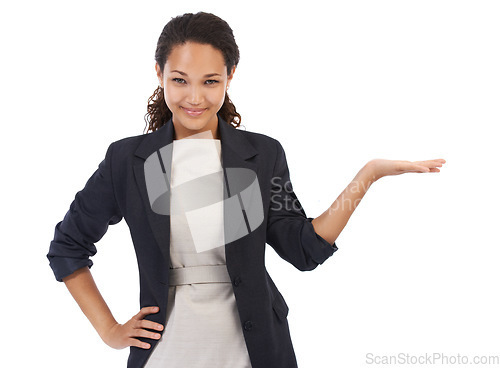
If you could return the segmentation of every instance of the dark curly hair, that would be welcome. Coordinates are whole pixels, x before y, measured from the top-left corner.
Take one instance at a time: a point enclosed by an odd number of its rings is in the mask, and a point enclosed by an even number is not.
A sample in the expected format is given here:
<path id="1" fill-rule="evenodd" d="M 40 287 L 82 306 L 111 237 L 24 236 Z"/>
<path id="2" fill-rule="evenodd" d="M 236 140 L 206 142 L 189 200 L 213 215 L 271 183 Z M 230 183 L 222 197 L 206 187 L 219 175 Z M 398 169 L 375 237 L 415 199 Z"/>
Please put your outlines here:
<path id="1" fill-rule="evenodd" d="M 212 13 L 200 12 L 195 14 L 188 13 L 172 18 L 164 27 L 158 41 L 155 55 L 155 59 L 163 72 L 165 64 L 172 50 L 175 46 L 184 44 L 189 41 L 205 44 L 209 44 L 222 52 L 227 70 L 227 74 L 230 75 L 232 67 L 237 65 L 239 61 L 239 50 L 234 38 L 233 32 L 228 23 Z M 151 97 L 148 100 L 147 113 L 145 116 L 147 132 L 151 132 L 155 131 L 165 124 L 173 116 L 165 101 L 163 89 L 159 85 Z M 226 91 L 224 103 L 218 113 L 225 121 L 235 128 L 239 127 L 241 122 L 241 117 L 231 100 L 230 100 Z"/>

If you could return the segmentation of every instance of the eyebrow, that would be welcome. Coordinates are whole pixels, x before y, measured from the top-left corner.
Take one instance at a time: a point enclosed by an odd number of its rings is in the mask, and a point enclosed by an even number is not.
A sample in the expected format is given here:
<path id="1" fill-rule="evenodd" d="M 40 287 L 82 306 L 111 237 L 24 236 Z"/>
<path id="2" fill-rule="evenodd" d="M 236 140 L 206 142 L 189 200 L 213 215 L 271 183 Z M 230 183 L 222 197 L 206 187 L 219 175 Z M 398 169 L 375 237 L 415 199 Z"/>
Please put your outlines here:
<path id="1" fill-rule="evenodd" d="M 209 73 L 211 74 L 206 74 L 204 77 L 206 78 L 214 76 L 221 76 L 220 74 L 216 73 Z M 182 75 L 187 76 L 187 74 L 181 71 L 177 70 L 173 70 L 170 72 L 174 73 L 172 72 L 177 72 L 181 74 Z"/>

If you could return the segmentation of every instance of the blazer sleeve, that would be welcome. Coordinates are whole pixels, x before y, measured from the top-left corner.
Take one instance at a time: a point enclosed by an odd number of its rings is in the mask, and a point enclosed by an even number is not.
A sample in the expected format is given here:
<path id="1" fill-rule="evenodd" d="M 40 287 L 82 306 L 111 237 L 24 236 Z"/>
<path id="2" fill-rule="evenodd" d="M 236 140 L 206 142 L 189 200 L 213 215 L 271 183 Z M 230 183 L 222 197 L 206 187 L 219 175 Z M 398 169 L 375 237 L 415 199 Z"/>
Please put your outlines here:
<path id="1" fill-rule="evenodd" d="M 96 254 L 96 248 L 94 243 L 98 242 L 106 232 L 109 226 L 119 223 L 123 217 L 121 213 L 115 197 L 111 173 L 113 142 L 108 147 L 104 160 L 99 164 L 97 169 L 88 180 L 83 189 L 77 192 L 73 201 L 63 219 L 55 227 L 54 239 L 50 243 L 49 251 L 47 255 L 48 260 L 57 281 L 62 282 L 64 277 L 69 275 L 78 269 L 85 266 L 91 267 L 94 263 L 88 258 Z"/>
<path id="2" fill-rule="evenodd" d="M 273 247 L 280 257 L 287 261 L 301 271 L 309 271 L 314 269 L 325 261 L 338 249 L 335 242 L 331 244 L 315 232 L 312 222 L 313 218 L 308 218 L 292 188 L 284 149 L 280 143 L 276 140 L 277 154 L 271 185 L 271 201 L 268 216 L 266 242 Z"/>

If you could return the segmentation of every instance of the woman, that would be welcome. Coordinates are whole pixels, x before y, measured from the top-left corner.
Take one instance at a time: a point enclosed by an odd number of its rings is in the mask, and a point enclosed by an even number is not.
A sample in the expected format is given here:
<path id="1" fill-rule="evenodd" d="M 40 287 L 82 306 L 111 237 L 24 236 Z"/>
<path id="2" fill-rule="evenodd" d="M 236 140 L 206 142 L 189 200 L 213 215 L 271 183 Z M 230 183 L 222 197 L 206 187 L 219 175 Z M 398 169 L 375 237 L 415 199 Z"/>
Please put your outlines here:
<path id="1" fill-rule="evenodd" d="M 174 17 L 165 27 L 159 39 L 155 56 L 159 87 L 149 101 L 148 109 L 150 134 L 128 137 L 111 143 L 99 167 L 75 198 L 63 220 L 57 224 L 47 257 L 58 281 L 63 281 L 105 343 L 118 349 L 130 346 L 129 367 L 225 367 L 242 368 L 297 367 L 287 321 L 288 305 L 265 269 L 264 260 L 265 243 L 270 244 L 281 257 L 302 271 L 315 269 L 337 250 L 335 241 L 371 184 L 383 176 L 412 172 L 437 172 L 445 161 L 441 159 L 415 162 L 374 159 L 365 165 L 332 205 L 319 218 L 308 218 L 293 191 L 283 148 L 277 140 L 261 134 L 236 129 L 241 119 L 227 93 L 239 60 L 239 52 L 229 24 L 212 14 L 201 12 Z M 118 222 L 126 218 L 136 252 L 140 275 L 140 311 L 123 325 L 115 320 L 92 279 L 90 257 L 96 253 L 95 243 L 101 239 L 109 226 Z"/>

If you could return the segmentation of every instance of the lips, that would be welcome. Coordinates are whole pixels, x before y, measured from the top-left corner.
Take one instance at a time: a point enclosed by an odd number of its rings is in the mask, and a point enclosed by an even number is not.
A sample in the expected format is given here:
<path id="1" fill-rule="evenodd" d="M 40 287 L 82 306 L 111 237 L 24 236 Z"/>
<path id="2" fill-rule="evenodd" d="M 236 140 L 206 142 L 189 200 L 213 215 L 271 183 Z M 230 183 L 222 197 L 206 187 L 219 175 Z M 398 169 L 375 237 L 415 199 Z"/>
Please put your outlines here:
<path id="1" fill-rule="evenodd" d="M 187 108 L 181 107 L 186 113 L 187 114 L 191 116 L 198 116 L 202 114 L 206 109 L 207 108 Z"/>

